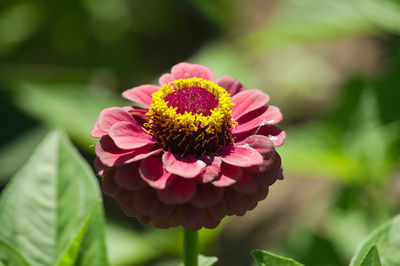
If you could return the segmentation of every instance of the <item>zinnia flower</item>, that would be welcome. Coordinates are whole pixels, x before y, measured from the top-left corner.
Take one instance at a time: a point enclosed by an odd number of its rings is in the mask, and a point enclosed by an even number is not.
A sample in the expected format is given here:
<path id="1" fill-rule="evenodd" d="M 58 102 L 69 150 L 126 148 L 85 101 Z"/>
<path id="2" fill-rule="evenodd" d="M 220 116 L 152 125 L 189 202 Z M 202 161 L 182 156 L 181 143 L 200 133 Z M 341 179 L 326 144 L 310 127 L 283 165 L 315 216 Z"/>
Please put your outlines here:
<path id="1" fill-rule="evenodd" d="M 216 227 L 224 216 L 231 215 L 241 216 L 256 206 L 258 202 L 267 196 L 269 186 L 282 177 L 281 159 L 274 147 L 283 144 L 286 133 L 273 125 L 281 121 L 282 117 L 280 110 L 274 106 L 267 106 L 270 96 L 258 90 L 249 90 L 232 77 L 226 76 L 215 82 L 212 70 L 202 65 L 181 63 L 172 67 L 171 73 L 162 75 L 159 80 L 160 86 L 144 85 L 124 91 L 122 96 L 145 107 L 132 106 L 107 108 L 101 112 L 92 132 L 92 136 L 100 139 L 96 147 L 97 158 L 95 165 L 103 179 L 102 184 L 104 192 L 114 197 L 128 216 L 135 216 L 143 223 L 150 223 L 159 228 L 167 228 L 180 225 L 191 230 Z"/>

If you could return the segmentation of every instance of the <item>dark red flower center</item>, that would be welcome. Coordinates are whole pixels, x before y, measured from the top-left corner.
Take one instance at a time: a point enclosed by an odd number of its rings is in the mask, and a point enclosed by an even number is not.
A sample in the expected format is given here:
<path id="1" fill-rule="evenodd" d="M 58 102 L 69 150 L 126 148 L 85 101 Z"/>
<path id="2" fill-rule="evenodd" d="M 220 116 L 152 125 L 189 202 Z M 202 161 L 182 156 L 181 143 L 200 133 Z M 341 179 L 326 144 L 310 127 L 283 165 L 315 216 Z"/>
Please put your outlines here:
<path id="1" fill-rule="evenodd" d="M 198 87 L 191 87 L 187 88 L 184 88 L 167 95 L 164 99 L 169 103 L 166 104 L 170 107 L 177 107 L 176 112 L 183 114 L 186 112 L 194 114 L 202 114 L 206 116 L 210 116 L 212 110 L 218 106 L 218 100 L 213 94 L 206 90 L 202 88 Z"/>

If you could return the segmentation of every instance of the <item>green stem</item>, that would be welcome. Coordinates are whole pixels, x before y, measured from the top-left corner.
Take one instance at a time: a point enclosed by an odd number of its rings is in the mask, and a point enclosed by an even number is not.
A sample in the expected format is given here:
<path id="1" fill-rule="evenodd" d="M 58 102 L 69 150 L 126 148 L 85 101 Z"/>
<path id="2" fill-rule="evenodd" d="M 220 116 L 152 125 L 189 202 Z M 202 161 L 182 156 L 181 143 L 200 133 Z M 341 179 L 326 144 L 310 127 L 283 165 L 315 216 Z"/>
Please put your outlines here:
<path id="1" fill-rule="evenodd" d="M 196 231 L 194 232 L 189 230 L 185 228 L 183 228 L 183 235 L 184 239 L 183 244 L 183 256 L 184 266 L 198 266 L 198 232 Z"/>

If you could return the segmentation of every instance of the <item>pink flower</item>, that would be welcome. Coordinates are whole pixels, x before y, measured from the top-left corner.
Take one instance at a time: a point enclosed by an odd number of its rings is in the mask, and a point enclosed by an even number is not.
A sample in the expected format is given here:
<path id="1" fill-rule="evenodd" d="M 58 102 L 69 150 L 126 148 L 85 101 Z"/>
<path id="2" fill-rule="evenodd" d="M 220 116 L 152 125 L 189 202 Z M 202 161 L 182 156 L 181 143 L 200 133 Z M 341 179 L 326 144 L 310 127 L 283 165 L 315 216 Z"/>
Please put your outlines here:
<path id="1" fill-rule="evenodd" d="M 286 133 L 273 125 L 283 120 L 280 110 L 274 106 L 267 106 L 269 95 L 257 90 L 248 90 L 239 82 L 232 77 L 226 76 L 215 82 L 213 72 L 205 66 L 181 62 L 173 67 L 170 74 L 163 74 L 159 80 L 160 86 L 144 85 L 125 91 L 122 95 L 127 99 L 145 106 L 146 108 L 134 106 L 114 107 L 103 110 L 94 126 L 91 136 L 101 138 L 96 147 L 97 156 L 95 165 L 103 179 L 102 185 L 104 192 L 114 197 L 128 216 L 135 216 L 143 223 L 151 222 L 155 227 L 166 228 L 180 225 L 191 230 L 216 227 L 224 216 L 231 215 L 243 215 L 249 210 L 255 208 L 258 202 L 267 196 L 269 186 L 282 177 L 281 159 L 274 148 L 283 144 Z"/>

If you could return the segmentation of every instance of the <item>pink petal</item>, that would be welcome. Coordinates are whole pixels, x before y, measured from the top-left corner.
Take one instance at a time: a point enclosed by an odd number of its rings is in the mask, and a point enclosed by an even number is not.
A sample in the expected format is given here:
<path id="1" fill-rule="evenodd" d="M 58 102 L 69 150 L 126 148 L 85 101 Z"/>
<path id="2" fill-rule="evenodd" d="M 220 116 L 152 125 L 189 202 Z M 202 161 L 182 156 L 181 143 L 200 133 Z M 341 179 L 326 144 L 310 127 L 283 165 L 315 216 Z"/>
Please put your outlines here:
<path id="1" fill-rule="evenodd" d="M 176 177 L 173 183 L 169 185 L 166 189 L 162 190 L 157 190 L 157 195 L 160 200 L 166 204 L 182 204 L 187 202 L 191 200 L 195 194 L 196 190 L 196 183 L 194 180 Z"/>
<path id="2" fill-rule="evenodd" d="M 93 127 L 93 130 L 91 132 L 91 136 L 95 138 L 100 138 L 105 135 L 107 135 L 107 132 L 104 131 L 100 129 L 98 125 L 98 121 L 96 121 Z"/>
<path id="3" fill-rule="evenodd" d="M 169 173 L 164 169 L 161 158 L 151 156 L 141 161 L 139 169 L 139 173 L 142 179 L 148 183 L 152 187 L 156 189 L 165 189 L 173 180 L 175 176 Z"/>
<path id="4" fill-rule="evenodd" d="M 108 172 L 111 168 L 103 164 L 98 157 L 96 157 L 94 163 L 94 167 L 97 172 L 99 176 L 102 176 Z"/>
<path id="5" fill-rule="evenodd" d="M 224 191 L 224 201 L 226 206 L 226 210 L 228 215 L 232 215 L 243 216 L 246 212 L 247 210 L 246 205 L 247 205 L 242 196 L 242 195 L 231 189 L 228 189 Z"/>
<path id="6" fill-rule="evenodd" d="M 133 150 L 125 150 L 118 148 L 110 137 L 107 135 L 102 137 L 102 139 L 97 143 L 96 148 L 96 154 L 99 158 L 102 163 L 110 167 L 114 166 L 118 166 L 143 159 L 148 157 L 152 155 L 160 153 L 163 150 L 156 145 L 149 145 Z"/>
<path id="7" fill-rule="evenodd" d="M 237 146 L 227 146 L 229 147 L 224 147 L 220 149 L 219 154 L 221 160 L 231 165 L 233 165 L 241 167 L 248 167 L 261 164 L 263 160 L 262 156 L 255 150 L 253 148 L 244 146 L 243 147 Z"/>
<path id="8" fill-rule="evenodd" d="M 243 116 L 236 120 L 238 124 L 235 128 L 233 133 L 236 134 L 258 129 L 265 125 L 270 125 L 278 123 L 282 120 L 282 115 L 278 107 L 272 106 L 265 106 L 267 107 L 262 107 L 252 111 Z"/>
<path id="9" fill-rule="evenodd" d="M 114 199 L 121 205 L 129 201 L 132 201 L 135 195 L 135 193 L 131 193 L 133 192 L 122 188 L 114 195 Z"/>
<path id="10" fill-rule="evenodd" d="M 254 129 L 250 131 L 243 132 L 238 134 L 234 134 L 235 140 L 236 142 L 240 142 L 252 135 L 262 135 L 268 137 L 269 140 L 273 143 L 275 147 L 283 145 L 284 141 L 286 137 L 286 132 L 277 127 L 272 125 L 270 126 L 265 125 L 267 126 L 262 126 Z"/>
<path id="11" fill-rule="evenodd" d="M 232 109 L 232 116 L 235 120 L 246 114 L 256 109 L 264 106 L 268 103 L 269 99 L 268 95 L 258 90 L 245 90 L 240 92 L 232 97 L 232 103 L 234 103 L 234 105 Z"/>
<path id="12" fill-rule="evenodd" d="M 205 167 L 205 163 L 191 156 L 187 156 L 183 158 L 179 158 L 170 152 L 165 152 L 162 157 L 162 159 L 165 169 L 169 172 L 182 177 L 187 178 L 193 178 L 200 174 L 201 170 Z"/>
<path id="13" fill-rule="evenodd" d="M 197 208 L 189 204 L 178 205 L 177 208 L 176 215 L 180 225 L 184 226 L 183 227 L 193 231 L 197 231 L 201 228 L 200 221 L 200 209 Z"/>
<path id="14" fill-rule="evenodd" d="M 142 188 L 146 185 L 140 177 L 138 172 L 139 164 L 137 163 L 133 163 L 124 166 L 118 167 L 116 169 L 114 175 L 115 182 L 121 187 L 127 190 L 134 191 L 140 190 Z"/>
<path id="15" fill-rule="evenodd" d="M 137 106 L 129 106 L 129 109 L 126 109 L 131 116 L 142 126 L 148 120 L 148 116 L 145 114 L 149 111 L 148 109 Z"/>
<path id="16" fill-rule="evenodd" d="M 139 161 L 153 155 L 160 154 L 158 153 L 162 152 L 162 148 L 160 148 L 156 145 L 148 145 L 134 150 L 134 156 L 126 161 L 125 163 L 127 164 L 128 163 Z"/>
<path id="17" fill-rule="evenodd" d="M 231 97 L 240 92 L 247 89 L 241 84 L 241 83 L 234 78 L 230 76 L 224 76 L 217 81 L 217 84 L 226 90 L 231 96 Z"/>
<path id="18" fill-rule="evenodd" d="M 137 213 L 143 216 L 149 216 L 153 219 L 164 219 L 172 213 L 174 209 L 174 205 L 166 205 L 160 202 L 157 197 L 153 190 L 148 189 L 144 189 L 139 192 L 135 198 L 135 204 L 136 208 L 135 208 Z"/>
<path id="19" fill-rule="evenodd" d="M 254 149 L 262 155 L 266 155 L 269 153 L 274 151 L 274 146 L 272 142 L 270 141 L 268 137 L 261 135 L 252 135 L 247 138 L 241 142 L 235 143 L 238 145 L 247 145 Z"/>
<path id="20" fill-rule="evenodd" d="M 219 225 L 220 221 L 219 219 L 214 218 L 208 209 L 202 209 L 201 216 L 202 219 L 201 224 L 202 224 L 204 228 L 213 229 L 217 227 Z"/>
<path id="21" fill-rule="evenodd" d="M 218 187 L 216 187 L 210 184 L 198 184 L 196 189 L 196 193 L 190 202 L 194 205 L 199 208 L 203 208 L 215 205 L 217 203 L 220 201 L 223 193 L 223 189 Z"/>
<path id="22" fill-rule="evenodd" d="M 123 211 L 125 214 L 126 215 L 130 217 L 134 217 L 137 216 L 134 203 L 134 198 L 131 199 L 124 202 L 120 203 Z"/>
<path id="23" fill-rule="evenodd" d="M 223 164 L 219 178 L 212 182 L 213 185 L 219 187 L 226 187 L 231 185 L 235 183 L 241 179 L 242 177 L 242 171 L 240 167 L 232 165 L 227 164 Z"/>
<path id="24" fill-rule="evenodd" d="M 114 196 L 120 189 L 120 187 L 116 184 L 112 175 L 107 175 L 103 177 L 102 182 L 102 188 L 103 192 L 107 195 Z"/>
<path id="25" fill-rule="evenodd" d="M 143 130 L 138 124 L 134 124 L 127 122 L 119 122 L 111 126 L 109 135 L 113 140 L 117 147 L 128 150 L 129 149 L 134 149 L 145 146 L 149 144 L 153 144 L 155 143 L 152 138 L 152 136 L 143 131 Z"/>
<path id="26" fill-rule="evenodd" d="M 159 83 L 161 86 L 165 84 L 169 84 L 167 83 L 174 81 L 175 79 L 173 75 L 169 74 L 163 74 L 159 79 Z"/>
<path id="27" fill-rule="evenodd" d="M 240 194 L 234 190 L 227 187 L 224 191 L 223 197 L 222 197 L 221 201 L 217 204 L 213 206 L 209 207 L 209 209 L 212 215 L 217 219 L 222 219 L 224 216 L 229 215 L 243 215 L 246 211 L 246 202 L 244 202 L 244 197 Z"/>
<path id="28" fill-rule="evenodd" d="M 283 179 L 283 175 L 281 165 L 281 159 L 278 153 L 274 151 L 266 158 L 261 166 L 257 169 L 249 168 L 251 169 L 246 169 L 246 173 L 248 170 L 254 178 L 254 179 L 258 186 L 269 186 L 273 184 L 277 179 Z"/>
<path id="29" fill-rule="evenodd" d="M 175 79 L 185 79 L 195 77 L 213 81 L 214 77 L 213 73 L 209 68 L 202 65 L 196 64 L 184 63 L 180 63 L 172 67 L 171 72 Z"/>
<path id="30" fill-rule="evenodd" d="M 213 180 L 219 176 L 221 165 L 222 162 L 220 158 L 216 156 L 208 156 L 206 157 L 202 157 L 200 158 L 205 164 L 206 162 L 206 167 L 202 169 L 202 170 L 199 176 L 197 177 L 200 182 L 205 183 L 211 182 Z"/>
<path id="31" fill-rule="evenodd" d="M 122 94 L 123 97 L 131 101 L 136 102 L 145 106 L 148 107 L 151 105 L 152 101 L 152 94 L 157 91 L 160 88 L 154 85 L 150 85 L 146 84 L 148 85 L 143 85 L 124 91 Z"/>
<path id="32" fill-rule="evenodd" d="M 280 168 L 281 164 L 281 160 L 279 154 L 275 151 L 273 143 L 265 136 L 258 135 L 254 135 L 249 137 L 245 140 L 237 144 L 248 145 L 253 148 L 263 156 L 263 161 L 260 165 L 254 166 L 247 168 L 245 168 L 246 172 L 251 172 L 253 176 L 258 175 L 262 178 L 264 177 L 268 179 L 274 178 L 275 180 L 281 173 Z"/>
<path id="33" fill-rule="evenodd" d="M 120 122 L 129 122 L 133 124 L 137 124 L 137 123 L 129 114 L 129 113 L 122 108 L 116 107 L 113 107 L 105 109 L 100 113 L 98 121 L 98 125 L 100 129 L 106 132 L 110 131 L 109 130 L 115 123 Z"/>
<path id="34" fill-rule="evenodd" d="M 250 175 L 246 174 L 244 174 L 240 180 L 233 185 L 233 187 L 234 189 L 242 194 L 253 194 L 257 192 L 257 186 L 254 180 Z"/>

